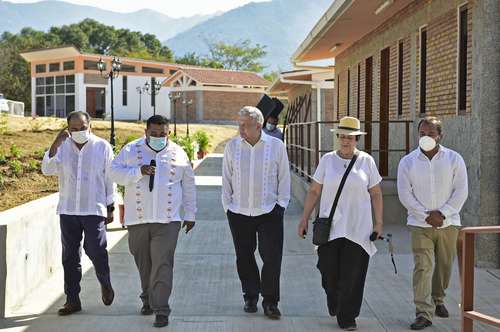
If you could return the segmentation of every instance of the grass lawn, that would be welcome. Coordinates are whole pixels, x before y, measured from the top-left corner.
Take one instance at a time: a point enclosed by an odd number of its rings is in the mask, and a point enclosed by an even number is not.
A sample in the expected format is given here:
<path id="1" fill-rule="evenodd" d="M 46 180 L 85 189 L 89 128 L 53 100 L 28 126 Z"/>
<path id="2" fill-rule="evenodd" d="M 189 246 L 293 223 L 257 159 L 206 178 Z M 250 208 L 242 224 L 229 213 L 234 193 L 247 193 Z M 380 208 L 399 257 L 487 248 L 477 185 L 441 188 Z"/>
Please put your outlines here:
<path id="1" fill-rule="evenodd" d="M 5 210 L 58 191 L 57 177 L 45 177 L 41 172 L 40 167 L 44 152 L 49 148 L 57 134 L 66 124 L 65 119 L 47 118 L 40 118 L 36 119 L 6 116 L 1 116 L 0 121 L 0 211 Z M 237 127 L 229 125 L 190 124 L 190 135 L 199 130 L 203 130 L 208 134 L 210 141 L 209 152 L 222 152 L 225 143 L 237 134 Z M 130 122 L 116 122 L 115 127 L 117 146 L 121 146 L 129 137 L 138 137 L 144 134 L 145 124 Z M 93 120 L 92 125 L 92 130 L 94 134 L 109 140 L 109 131 L 110 125 L 109 121 Z M 186 124 L 181 124 L 176 126 L 178 136 L 186 135 Z"/>

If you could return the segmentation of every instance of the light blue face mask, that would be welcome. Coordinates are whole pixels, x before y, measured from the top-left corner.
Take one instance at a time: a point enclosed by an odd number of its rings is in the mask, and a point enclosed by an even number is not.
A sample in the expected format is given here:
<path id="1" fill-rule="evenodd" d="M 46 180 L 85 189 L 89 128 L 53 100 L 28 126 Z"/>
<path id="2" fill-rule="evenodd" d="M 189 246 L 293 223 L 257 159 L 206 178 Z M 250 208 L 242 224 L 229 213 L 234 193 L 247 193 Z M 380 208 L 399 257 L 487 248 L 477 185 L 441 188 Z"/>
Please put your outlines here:
<path id="1" fill-rule="evenodd" d="M 148 140 L 148 143 L 150 147 L 156 151 L 160 151 L 164 149 L 166 147 L 167 143 L 167 138 L 165 137 L 154 137 L 150 136 Z"/>
<path id="2" fill-rule="evenodd" d="M 266 129 L 269 131 L 274 131 L 276 129 L 276 125 L 270 123 L 266 123 Z"/>

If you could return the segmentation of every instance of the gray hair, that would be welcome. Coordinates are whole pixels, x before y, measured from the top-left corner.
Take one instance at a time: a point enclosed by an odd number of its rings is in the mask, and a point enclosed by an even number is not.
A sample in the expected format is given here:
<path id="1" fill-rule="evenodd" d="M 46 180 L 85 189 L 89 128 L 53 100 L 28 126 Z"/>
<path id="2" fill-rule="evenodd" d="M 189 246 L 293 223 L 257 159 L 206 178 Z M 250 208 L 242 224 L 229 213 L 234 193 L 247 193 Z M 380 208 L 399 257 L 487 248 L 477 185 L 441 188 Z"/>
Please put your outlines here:
<path id="1" fill-rule="evenodd" d="M 242 116 L 246 116 L 250 117 L 261 125 L 263 125 L 264 121 L 264 118 L 262 113 L 258 108 L 251 106 L 245 106 L 239 111 L 239 115 Z"/>

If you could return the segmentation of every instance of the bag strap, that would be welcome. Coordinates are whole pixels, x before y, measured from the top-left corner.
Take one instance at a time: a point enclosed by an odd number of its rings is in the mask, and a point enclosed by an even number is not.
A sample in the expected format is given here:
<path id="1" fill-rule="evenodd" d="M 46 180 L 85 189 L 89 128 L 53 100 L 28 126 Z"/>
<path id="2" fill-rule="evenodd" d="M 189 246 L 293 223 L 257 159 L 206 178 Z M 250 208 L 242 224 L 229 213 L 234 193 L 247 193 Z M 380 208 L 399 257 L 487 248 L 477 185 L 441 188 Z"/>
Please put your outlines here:
<path id="1" fill-rule="evenodd" d="M 334 200 L 330 214 L 328 218 L 330 225 L 332 221 L 337 205 L 340 195 L 342 191 L 348 175 L 353 167 L 356 160 L 357 160 L 360 151 L 356 151 L 353 156 L 345 172 L 341 181 Z"/>

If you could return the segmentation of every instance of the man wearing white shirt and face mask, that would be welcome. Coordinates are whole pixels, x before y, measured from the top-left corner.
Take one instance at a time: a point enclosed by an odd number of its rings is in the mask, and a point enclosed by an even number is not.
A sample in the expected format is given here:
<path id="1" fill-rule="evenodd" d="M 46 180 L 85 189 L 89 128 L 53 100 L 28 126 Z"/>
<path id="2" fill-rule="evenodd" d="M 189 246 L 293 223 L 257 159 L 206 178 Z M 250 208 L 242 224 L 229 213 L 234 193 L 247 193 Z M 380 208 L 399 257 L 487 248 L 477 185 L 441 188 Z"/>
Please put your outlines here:
<path id="1" fill-rule="evenodd" d="M 245 312 L 256 312 L 259 295 L 263 296 L 262 304 L 265 315 L 272 319 L 279 319 L 281 315 L 278 306 L 280 291 L 280 277 L 283 243 L 283 216 L 290 199 L 290 177 L 288 157 L 283 142 L 262 132 L 263 116 L 260 109 L 248 106 L 239 111 L 239 126 L 240 136 L 232 139 L 224 149 L 222 203 L 227 214 L 237 257 L 237 270 L 242 286 Z M 259 273 L 254 253 L 257 247 L 257 239 L 259 252 L 263 262 L 262 272 Z"/>
<path id="2" fill-rule="evenodd" d="M 61 130 L 49 150 L 45 154 L 42 164 L 42 172 L 46 175 L 58 175 L 60 195 L 57 212 L 60 216 L 60 221 L 62 245 L 62 259 L 64 271 L 64 288 L 67 299 L 66 303 L 57 313 L 62 316 L 71 314 L 82 310 L 79 296 L 80 290 L 80 283 L 82 275 L 80 261 L 80 245 L 82 238 L 82 231 L 85 235 L 83 247 L 94 265 L 97 277 L 101 285 L 102 300 L 105 305 L 110 305 L 114 297 L 114 293 L 111 285 L 108 259 L 105 224 L 113 221 L 113 212 L 114 187 L 108 172 L 113 156 L 112 146 L 106 141 L 90 133 L 90 116 L 84 112 L 72 112 L 67 117 L 68 127 Z"/>
<path id="3" fill-rule="evenodd" d="M 190 161 L 182 148 L 168 139 L 169 125 L 168 119 L 160 115 L 155 115 L 148 119 L 145 136 L 126 145 L 112 163 L 111 176 L 117 183 L 125 186 L 125 210 L 124 221 L 129 233 L 129 249 L 133 256 L 140 275 L 142 292 L 140 296 L 143 303 L 141 314 L 146 315 L 156 314 L 154 327 L 162 327 L 168 325 L 168 317 L 170 313 L 169 299 L 172 290 L 174 255 L 182 219 L 187 233 L 195 226 L 196 201 L 195 180 Z M 184 209 L 184 217 L 180 216 L 181 205 Z"/>
<path id="4" fill-rule="evenodd" d="M 399 164 L 397 182 L 399 199 L 408 211 L 408 223 L 411 233 L 411 239 L 415 265 L 413 275 L 414 302 L 416 307 L 416 319 L 410 326 L 412 330 L 420 330 L 432 325 L 432 318 L 434 314 L 440 317 L 448 317 L 449 313 L 444 305 L 445 291 L 448 286 L 456 250 L 457 239 L 461 223 L 459 213 L 468 196 L 468 184 L 466 167 L 462 157 L 456 152 L 440 145 L 442 134 L 441 121 L 435 117 L 427 117 L 420 121 L 418 128 L 420 137 L 419 147 L 401 160 Z"/>

